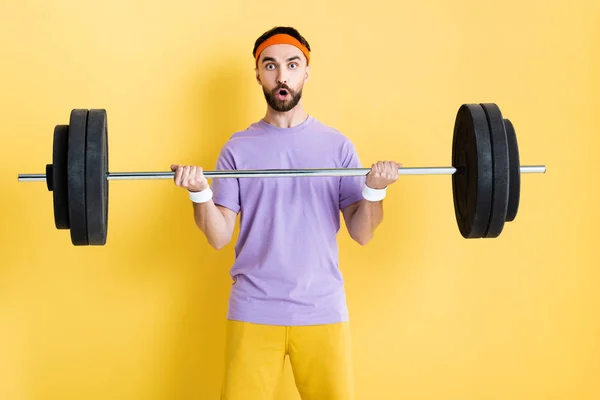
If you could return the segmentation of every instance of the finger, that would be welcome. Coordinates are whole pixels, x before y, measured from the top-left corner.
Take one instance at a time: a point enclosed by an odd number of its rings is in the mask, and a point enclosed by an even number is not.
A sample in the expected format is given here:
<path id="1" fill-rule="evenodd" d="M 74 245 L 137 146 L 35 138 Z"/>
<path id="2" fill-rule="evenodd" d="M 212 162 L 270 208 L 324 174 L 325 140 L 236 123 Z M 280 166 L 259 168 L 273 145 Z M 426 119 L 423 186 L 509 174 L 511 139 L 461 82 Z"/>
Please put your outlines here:
<path id="1" fill-rule="evenodd" d="M 200 167 L 196 167 L 195 170 L 194 184 L 197 186 L 199 186 L 200 182 L 201 184 L 203 180 L 204 179 Z"/>
<path id="2" fill-rule="evenodd" d="M 171 171 L 175 172 L 173 176 L 173 180 L 175 183 L 176 175 L 176 169 L 177 169 L 175 165 L 173 164 L 171 164 L 170 169 Z"/>
<path id="3" fill-rule="evenodd" d="M 385 179 L 387 173 L 386 166 L 384 161 L 379 161 L 378 163 L 378 167 L 379 175 L 381 178 Z"/>
<path id="4" fill-rule="evenodd" d="M 190 169 L 187 165 L 183 167 L 182 178 L 181 177 L 182 185 L 183 187 L 188 188 L 189 184 L 188 179 Z"/>
<path id="5" fill-rule="evenodd" d="M 392 171 L 392 179 L 397 179 L 399 175 L 399 167 L 397 163 L 393 162 L 391 162 Z"/>
<path id="6" fill-rule="evenodd" d="M 177 170 L 177 182 L 178 186 L 181 186 L 183 182 L 183 176 L 184 170 L 183 166 L 179 166 Z"/>
<path id="7" fill-rule="evenodd" d="M 398 163 L 395 163 L 395 171 L 396 175 L 394 176 L 399 177 L 400 172 L 398 171 L 402 168 L 402 164 Z"/>
<path id="8" fill-rule="evenodd" d="M 380 178 L 381 176 L 381 164 L 379 161 L 375 163 L 375 177 Z"/>
<path id="9" fill-rule="evenodd" d="M 387 161 L 383 161 L 382 163 L 383 167 L 384 175 L 386 178 L 386 179 L 390 179 L 389 178 L 391 171 L 391 166 L 389 162 Z"/>
<path id="10" fill-rule="evenodd" d="M 391 161 L 390 164 L 390 171 L 392 179 L 398 174 L 398 168 L 395 162 Z"/>
<path id="11" fill-rule="evenodd" d="M 196 168 L 194 180 L 194 184 L 196 187 L 200 187 L 204 181 L 204 178 L 200 170 L 200 168 Z"/>
<path id="12" fill-rule="evenodd" d="M 397 168 L 395 167 L 395 163 L 390 161 L 389 164 L 389 170 L 390 178 L 392 181 L 397 174 Z"/>
<path id="13" fill-rule="evenodd" d="M 191 166 L 188 178 L 188 182 L 189 182 L 188 186 L 195 186 L 196 182 L 195 183 L 196 173 L 196 168 L 195 166 Z"/>
<path id="14" fill-rule="evenodd" d="M 186 166 L 186 173 L 185 177 L 186 185 L 187 188 L 191 188 L 190 187 L 191 180 L 190 177 L 192 170 L 192 166 Z"/>
<path id="15" fill-rule="evenodd" d="M 181 180 L 182 172 L 183 172 L 180 165 L 177 165 L 177 168 L 175 174 L 175 183 L 177 186 L 181 186 Z"/>

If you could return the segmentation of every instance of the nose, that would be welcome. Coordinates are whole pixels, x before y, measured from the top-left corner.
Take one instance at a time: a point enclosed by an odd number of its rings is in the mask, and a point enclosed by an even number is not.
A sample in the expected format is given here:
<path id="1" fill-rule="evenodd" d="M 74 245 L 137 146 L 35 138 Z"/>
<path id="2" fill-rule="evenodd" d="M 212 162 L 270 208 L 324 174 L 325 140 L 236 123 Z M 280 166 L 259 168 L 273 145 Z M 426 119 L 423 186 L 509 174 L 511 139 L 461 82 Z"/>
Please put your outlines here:
<path id="1" fill-rule="evenodd" d="M 288 78 L 286 72 L 282 69 L 278 70 L 280 71 L 277 77 L 277 83 L 280 85 L 287 84 L 288 80 L 286 79 Z"/>

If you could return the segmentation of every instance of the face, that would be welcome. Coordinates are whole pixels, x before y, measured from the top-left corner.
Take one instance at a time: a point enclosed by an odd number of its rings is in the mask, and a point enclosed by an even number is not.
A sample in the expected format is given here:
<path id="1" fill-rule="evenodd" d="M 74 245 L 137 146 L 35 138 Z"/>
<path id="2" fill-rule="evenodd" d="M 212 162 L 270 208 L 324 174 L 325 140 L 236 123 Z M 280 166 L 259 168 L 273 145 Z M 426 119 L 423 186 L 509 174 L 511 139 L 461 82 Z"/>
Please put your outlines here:
<path id="1" fill-rule="evenodd" d="M 279 112 L 286 112 L 292 110 L 300 101 L 304 84 L 308 79 L 309 69 L 306 58 L 300 50 L 294 46 L 285 44 L 278 44 L 266 48 L 261 54 L 256 71 L 256 76 L 258 83 L 262 86 L 266 101 L 271 108 Z"/>

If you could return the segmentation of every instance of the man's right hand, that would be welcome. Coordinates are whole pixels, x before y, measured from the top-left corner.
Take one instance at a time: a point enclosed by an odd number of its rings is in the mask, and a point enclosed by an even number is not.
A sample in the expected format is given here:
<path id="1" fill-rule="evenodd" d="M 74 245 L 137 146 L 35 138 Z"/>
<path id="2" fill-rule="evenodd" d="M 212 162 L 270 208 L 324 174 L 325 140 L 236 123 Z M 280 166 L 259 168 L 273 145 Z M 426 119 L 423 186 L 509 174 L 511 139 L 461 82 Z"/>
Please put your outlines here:
<path id="1" fill-rule="evenodd" d="M 177 164 L 171 164 L 171 171 L 175 171 L 174 180 L 176 186 L 185 188 L 191 192 L 198 192 L 209 188 L 208 182 L 202 171 L 203 171 L 201 167 L 193 166 L 184 166 Z"/>

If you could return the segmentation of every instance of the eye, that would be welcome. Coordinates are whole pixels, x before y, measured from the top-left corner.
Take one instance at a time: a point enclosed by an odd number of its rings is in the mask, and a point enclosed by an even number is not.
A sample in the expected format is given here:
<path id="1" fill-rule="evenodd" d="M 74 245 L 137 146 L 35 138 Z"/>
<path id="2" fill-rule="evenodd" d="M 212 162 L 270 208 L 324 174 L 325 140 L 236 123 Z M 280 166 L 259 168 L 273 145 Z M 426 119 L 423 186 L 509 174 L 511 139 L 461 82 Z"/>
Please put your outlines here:
<path id="1" fill-rule="evenodd" d="M 291 63 L 290 66 L 292 69 L 296 68 L 297 64 L 295 63 Z"/>
<path id="2" fill-rule="evenodd" d="M 266 67 L 268 70 L 271 70 L 275 68 L 275 65 L 273 64 L 267 64 Z"/>

